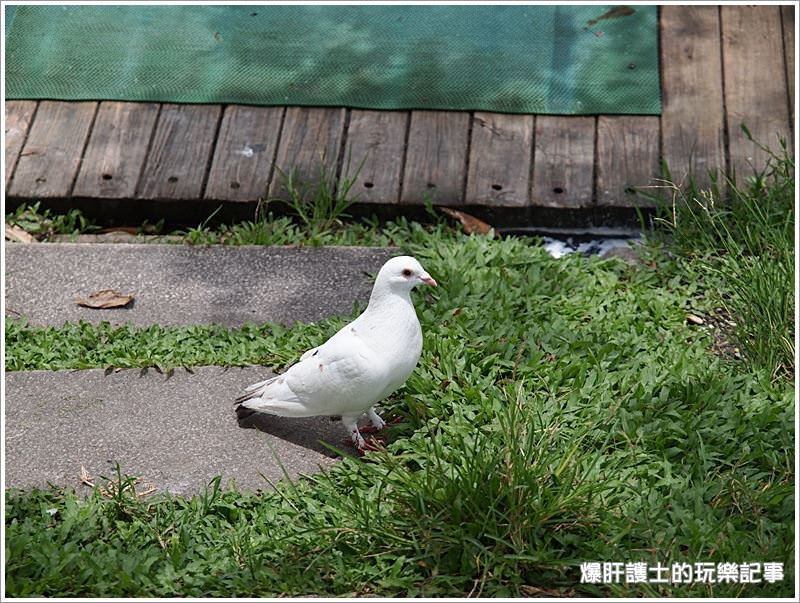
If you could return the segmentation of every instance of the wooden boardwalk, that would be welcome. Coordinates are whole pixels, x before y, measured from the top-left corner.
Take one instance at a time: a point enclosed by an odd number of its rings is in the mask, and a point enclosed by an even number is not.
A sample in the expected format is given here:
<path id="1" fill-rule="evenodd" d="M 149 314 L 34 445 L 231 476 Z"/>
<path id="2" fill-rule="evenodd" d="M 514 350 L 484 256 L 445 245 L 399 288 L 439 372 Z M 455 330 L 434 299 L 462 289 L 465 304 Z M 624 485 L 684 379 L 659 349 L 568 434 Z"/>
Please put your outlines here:
<path id="1" fill-rule="evenodd" d="M 743 121 L 756 139 L 775 146 L 778 135 L 791 140 L 794 126 L 794 6 L 664 6 L 659 17 L 663 110 L 662 116 L 578 116 L 516 115 L 479 112 L 383 111 L 337 108 L 271 107 L 105 102 L 7 101 L 5 105 L 6 139 L 5 182 L 8 208 L 34 200 L 55 207 L 77 206 L 98 217 L 127 215 L 139 218 L 201 219 L 224 202 L 227 208 L 245 208 L 249 214 L 259 198 L 281 194 L 281 171 L 296 170 L 300 179 L 317 179 L 321 166 L 344 177 L 364 160 L 353 189 L 366 209 L 419 210 L 426 196 L 440 204 L 461 207 L 508 226 L 547 222 L 551 225 L 606 223 L 649 203 L 632 189 L 650 184 L 664 160 L 678 183 L 691 171 L 699 182 L 708 183 L 708 169 L 720 168 L 746 175 L 764 164 L 766 154 L 746 139 L 739 126 Z"/>

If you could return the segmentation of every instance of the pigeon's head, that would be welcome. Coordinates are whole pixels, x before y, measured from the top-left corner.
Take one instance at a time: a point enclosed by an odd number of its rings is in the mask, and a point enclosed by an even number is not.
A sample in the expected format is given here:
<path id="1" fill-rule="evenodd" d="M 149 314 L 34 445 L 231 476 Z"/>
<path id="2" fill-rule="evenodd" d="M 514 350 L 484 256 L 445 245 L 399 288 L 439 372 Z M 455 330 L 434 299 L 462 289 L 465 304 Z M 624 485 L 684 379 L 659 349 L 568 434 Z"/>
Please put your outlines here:
<path id="1" fill-rule="evenodd" d="M 385 284 L 391 289 L 397 291 L 409 291 L 418 284 L 425 284 L 437 286 L 436 281 L 428 274 L 417 260 L 410 256 L 397 256 L 387 261 L 383 266 L 379 272 L 376 280 L 376 284 Z"/>

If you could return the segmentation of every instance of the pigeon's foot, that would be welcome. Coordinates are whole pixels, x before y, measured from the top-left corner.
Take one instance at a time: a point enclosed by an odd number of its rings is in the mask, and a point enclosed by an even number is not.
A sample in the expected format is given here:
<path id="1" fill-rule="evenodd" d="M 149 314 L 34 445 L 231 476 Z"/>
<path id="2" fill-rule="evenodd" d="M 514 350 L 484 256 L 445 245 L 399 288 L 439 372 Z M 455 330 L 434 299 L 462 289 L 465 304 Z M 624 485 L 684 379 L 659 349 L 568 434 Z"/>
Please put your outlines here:
<path id="1" fill-rule="evenodd" d="M 363 456 L 367 451 L 376 451 L 385 450 L 384 441 L 371 437 L 366 440 L 363 440 L 363 443 L 359 446 L 357 448 L 359 455 Z"/>
<path id="2" fill-rule="evenodd" d="M 402 422 L 402 417 L 396 417 L 388 422 L 381 420 L 382 424 L 380 427 L 375 425 L 374 423 L 358 428 L 362 434 L 369 433 L 374 433 L 383 430 L 384 428 L 396 425 Z"/>

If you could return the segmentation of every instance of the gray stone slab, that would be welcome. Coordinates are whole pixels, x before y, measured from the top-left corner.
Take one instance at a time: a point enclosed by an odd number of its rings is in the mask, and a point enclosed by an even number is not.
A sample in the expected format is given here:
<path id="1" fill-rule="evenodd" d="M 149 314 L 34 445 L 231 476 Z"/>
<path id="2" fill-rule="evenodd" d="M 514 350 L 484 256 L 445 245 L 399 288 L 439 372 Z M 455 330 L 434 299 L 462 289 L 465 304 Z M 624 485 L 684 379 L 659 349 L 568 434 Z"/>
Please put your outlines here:
<path id="1" fill-rule="evenodd" d="M 237 327 L 245 322 L 313 322 L 331 315 L 349 315 L 356 302 L 367 303 L 372 284 L 372 277 L 386 260 L 399 252 L 395 248 L 214 246 L 47 243 L 47 244 L 6 244 L 6 286 L 5 297 L 7 313 L 24 316 L 31 324 L 60 326 L 66 321 L 88 320 L 95 323 L 106 320 L 114 324 L 131 323 L 135 325 L 220 324 Z M 74 299 L 108 288 L 135 295 L 135 300 L 129 308 L 95 310 L 78 306 Z"/>
<path id="2" fill-rule="evenodd" d="M 296 419 L 263 416 L 253 429 L 239 427 L 231 402 L 245 385 L 269 376 L 269 371 L 261 367 L 232 368 L 202 367 L 189 371 L 177 368 L 171 376 L 151 370 L 128 369 L 106 374 L 104 370 L 6 372 L 5 461 L 6 487 L 27 488 L 52 484 L 86 490 L 80 483 L 81 465 L 94 477 L 114 475 L 114 462 L 119 462 L 124 473 L 142 476 L 142 487 L 152 483 L 161 492 L 188 494 L 201 490 L 215 475 L 223 475 L 223 485 L 232 480 L 242 490 L 269 489 L 265 476 L 274 482 L 284 478 L 281 462 L 291 478 L 315 472 L 334 463 L 334 454 L 320 442 L 325 441 L 346 453 L 354 453 L 342 424 L 327 417 Z"/>

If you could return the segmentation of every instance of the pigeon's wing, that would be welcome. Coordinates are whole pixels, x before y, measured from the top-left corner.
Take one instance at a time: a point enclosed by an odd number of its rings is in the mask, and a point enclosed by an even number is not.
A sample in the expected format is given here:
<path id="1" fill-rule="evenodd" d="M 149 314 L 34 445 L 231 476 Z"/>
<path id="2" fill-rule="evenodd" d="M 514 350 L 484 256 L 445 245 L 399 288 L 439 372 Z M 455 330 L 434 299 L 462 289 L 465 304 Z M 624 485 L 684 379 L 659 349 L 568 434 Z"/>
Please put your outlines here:
<path id="1" fill-rule="evenodd" d="M 325 343 L 289 369 L 285 374 L 286 384 L 291 391 L 312 414 L 342 414 L 366 410 L 388 384 L 389 377 L 386 363 L 348 326 L 340 331 Z"/>
<path id="2" fill-rule="evenodd" d="M 345 414 L 365 411 L 385 388 L 389 380 L 388 370 L 385 364 L 348 325 L 322 345 L 303 354 L 300 360 L 281 375 L 248 387 L 245 393 L 237 400 L 237 404 L 253 410 L 285 416 L 304 416 Z"/>

